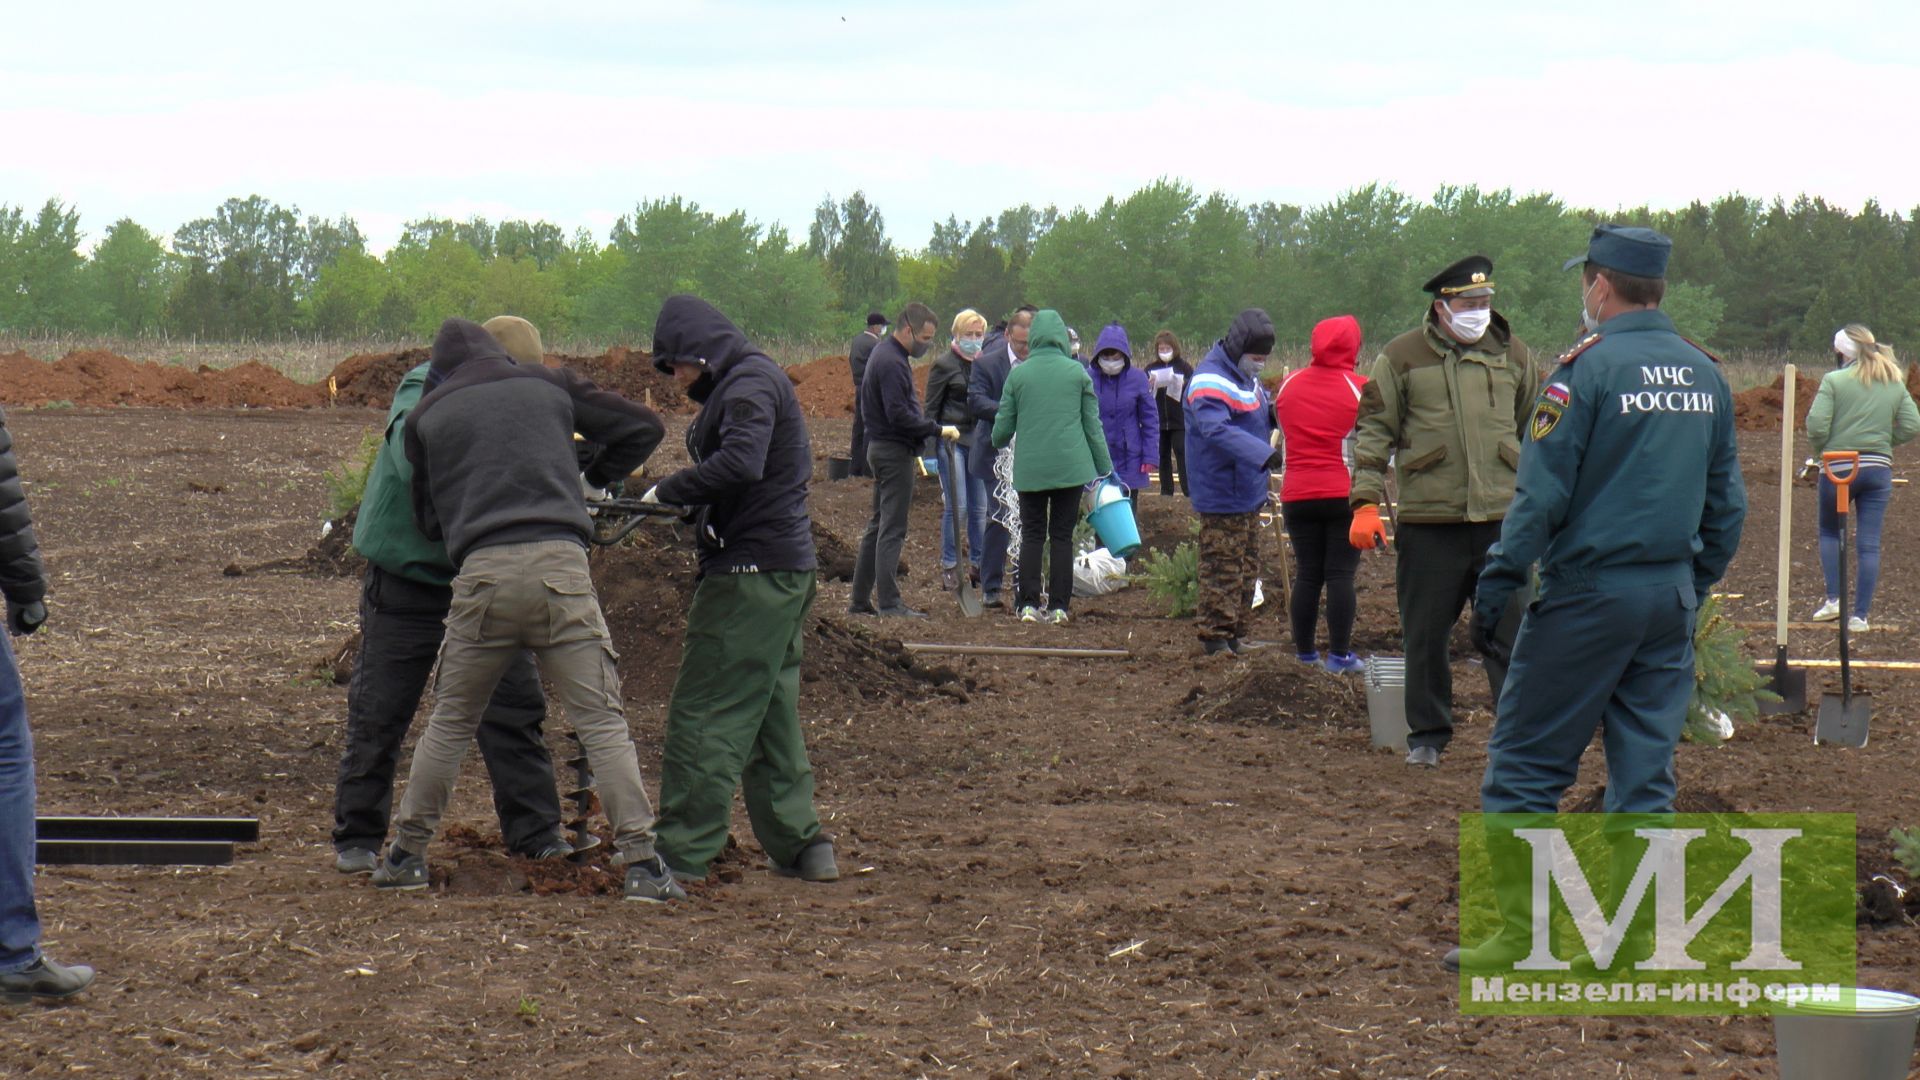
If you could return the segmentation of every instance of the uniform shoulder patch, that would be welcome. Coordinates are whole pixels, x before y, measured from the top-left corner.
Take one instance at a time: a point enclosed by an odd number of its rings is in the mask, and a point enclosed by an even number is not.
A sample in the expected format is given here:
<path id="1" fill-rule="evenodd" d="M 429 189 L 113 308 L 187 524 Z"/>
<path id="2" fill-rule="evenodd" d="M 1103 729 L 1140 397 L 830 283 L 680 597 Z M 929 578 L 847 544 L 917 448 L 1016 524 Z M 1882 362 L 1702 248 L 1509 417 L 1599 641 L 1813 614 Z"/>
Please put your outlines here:
<path id="1" fill-rule="evenodd" d="M 1555 428 L 1571 403 L 1571 388 L 1567 382 L 1555 381 L 1543 388 L 1536 402 L 1529 429 L 1532 441 L 1538 442 L 1550 434 Z"/>
<path id="2" fill-rule="evenodd" d="M 1558 364 L 1563 365 L 1571 364 L 1584 352 L 1602 340 L 1603 335 L 1595 333 L 1587 336 L 1566 352 L 1559 357 Z"/>
<path id="3" fill-rule="evenodd" d="M 1711 361 L 1717 365 L 1721 364 L 1721 359 L 1716 355 L 1698 343 L 1688 338 L 1682 336 L 1682 340 L 1704 355 Z"/>

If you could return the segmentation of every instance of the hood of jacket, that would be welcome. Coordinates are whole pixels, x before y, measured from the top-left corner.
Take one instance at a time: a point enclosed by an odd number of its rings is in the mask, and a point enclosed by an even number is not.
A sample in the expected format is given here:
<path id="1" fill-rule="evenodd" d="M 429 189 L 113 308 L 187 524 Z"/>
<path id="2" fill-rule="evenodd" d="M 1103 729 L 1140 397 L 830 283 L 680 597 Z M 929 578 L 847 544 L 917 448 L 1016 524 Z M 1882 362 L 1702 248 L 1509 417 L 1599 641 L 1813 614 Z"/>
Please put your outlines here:
<path id="1" fill-rule="evenodd" d="M 1102 353 L 1110 351 L 1118 352 L 1131 363 L 1131 349 L 1127 334 L 1122 325 L 1116 321 L 1106 325 L 1098 334 L 1092 356 L 1097 359 Z"/>
<path id="2" fill-rule="evenodd" d="M 727 369 L 742 358 L 757 353 L 745 334 L 715 307 L 702 299 L 688 294 L 679 294 L 667 298 L 656 321 L 653 345 L 654 367 L 663 373 L 672 374 L 674 360 L 699 359 L 707 374 L 716 379 L 723 377 Z"/>
<path id="3" fill-rule="evenodd" d="M 1354 371 L 1361 344 L 1361 331 L 1357 321 L 1352 315 L 1341 315 L 1322 320 L 1313 329 L 1310 341 L 1311 349 L 1311 366 L 1344 371 Z"/>
<path id="4" fill-rule="evenodd" d="M 460 318 L 449 318 L 443 322 L 431 346 L 427 386 L 430 391 L 465 365 L 475 360 L 496 359 L 512 364 L 513 360 L 500 343 L 479 324 Z"/>
<path id="5" fill-rule="evenodd" d="M 1248 308 L 1237 314 L 1221 346 L 1228 358 L 1237 363 L 1245 354 L 1264 355 L 1271 353 L 1275 339 L 1275 331 L 1270 318 L 1262 308 Z"/>
<path id="6" fill-rule="evenodd" d="M 1058 312 L 1052 309 L 1044 309 L 1035 314 L 1030 331 L 1030 360 L 1045 350 L 1065 358 L 1071 358 L 1071 349 L 1066 324 Z"/>

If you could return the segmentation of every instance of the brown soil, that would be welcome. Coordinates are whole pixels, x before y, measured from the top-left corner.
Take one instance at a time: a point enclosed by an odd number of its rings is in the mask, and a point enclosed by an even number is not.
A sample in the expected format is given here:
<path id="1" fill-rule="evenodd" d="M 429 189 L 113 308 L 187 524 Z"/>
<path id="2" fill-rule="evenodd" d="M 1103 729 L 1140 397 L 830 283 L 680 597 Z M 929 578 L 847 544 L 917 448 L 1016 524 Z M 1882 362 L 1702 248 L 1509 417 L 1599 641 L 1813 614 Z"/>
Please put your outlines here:
<path id="1" fill-rule="evenodd" d="M 806 362 L 788 366 L 786 371 L 793 382 L 804 413 L 809 417 L 850 419 L 853 415 L 856 395 L 847 356 L 843 354 L 827 354 Z M 924 403 L 927 382 L 931 369 L 931 360 L 915 363 L 918 388 Z"/>
<path id="2" fill-rule="evenodd" d="M 301 557 L 325 511 L 321 473 L 345 457 L 380 415 L 370 410 L 188 412 L 135 409 L 24 411 L 9 418 L 53 583 L 48 628 L 17 643 L 36 728 L 40 813 L 256 815 L 264 837 L 226 869 L 47 867 L 37 884 L 51 954 L 100 969 L 95 989 L 69 1008 L 25 1010 L 0 1036 L 0 1074 L 491 1077 L 531 1075 L 849 1076 L 1700 1077 L 1775 1077 L 1770 1026 L 1763 1018 L 1468 1018 L 1436 958 L 1456 937 L 1456 815 L 1475 809 L 1491 714 L 1484 679 L 1462 643 L 1455 668 L 1458 735 L 1439 769 L 1417 774 L 1370 746 L 1363 698 L 1352 685 L 1296 665 L 1276 605 L 1256 615 L 1251 636 L 1273 643 L 1244 662 L 1201 662 L 1190 622 L 1165 618 L 1139 587 L 1076 603 L 1066 628 L 962 618 L 937 583 L 937 497 L 915 489 L 905 600 L 933 615 L 906 625 L 845 617 L 846 585 L 824 581 L 807 641 L 801 706 L 822 814 L 846 879 L 810 887 L 769 874 L 743 814 L 716 875 L 670 909 L 615 901 L 609 867 L 527 864 L 500 851 L 485 773 L 471 754 L 432 857 L 438 889 L 388 896 L 331 870 L 331 797 L 343 729 L 344 691 L 311 672 L 355 627 L 354 581 L 306 574 L 221 575 L 222 566 Z M 1860 877 L 1913 885 L 1892 864 L 1887 829 L 1920 825 L 1911 763 L 1920 752 L 1920 678 L 1872 671 L 1873 739 L 1861 752 L 1812 746 L 1809 714 L 1746 724 L 1724 748 L 1682 747 L 1678 768 L 1685 791 L 1743 808 L 1857 813 Z M 652 783 L 693 573 L 686 538 L 650 526 L 636 548 L 595 554 L 596 577 L 623 655 L 624 703 Z M 1754 508 L 1727 586 L 1731 618 L 1766 618 L 1773 591 L 1777 445 L 1759 432 L 1742 439 Z M 1886 888 L 1861 915 L 1862 983 L 1914 992 L 1918 910 Z M 1889 557 L 1873 620 L 1899 627 L 1855 642 L 1872 659 L 1920 656 L 1920 575 Z M 1077 662 L 973 655 L 910 663 L 891 634 L 925 642 L 1125 647 L 1128 659 Z M 1361 650 L 1395 651 L 1392 553 L 1361 563 Z M 815 519 L 843 538 L 864 527 L 871 490 L 853 481 L 815 486 Z M 1149 536 L 1184 539 L 1185 503 L 1143 496 Z M 1795 606 L 1818 603 L 1818 558 L 1809 539 L 1793 552 Z M 1920 523 L 1895 497 L 1885 550 L 1913 550 Z M 1794 655 L 1834 655 L 1827 635 L 1796 634 Z M 816 421 L 817 447 L 845 445 L 846 421 Z M 1786 491 L 1811 535 L 1813 489 Z M 1595 748 L 1575 802 L 1603 775 Z M 548 739 L 563 757 L 565 720 L 554 716 Z"/>
<path id="3" fill-rule="evenodd" d="M 339 363 L 330 375 L 336 396 L 335 403 L 341 406 L 357 406 L 385 409 L 406 373 L 430 358 L 429 350 L 422 347 L 395 353 L 356 354 Z"/>
<path id="4" fill-rule="evenodd" d="M 1755 387 L 1734 395 L 1735 412 L 1737 429 L 1744 432 L 1779 432 L 1784 404 L 1785 376 L 1784 371 L 1770 385 Z M 1795 390 L 1796 426 L 1802 428 L 1819 388 L 1820 378 L 1797 372 Z"/>

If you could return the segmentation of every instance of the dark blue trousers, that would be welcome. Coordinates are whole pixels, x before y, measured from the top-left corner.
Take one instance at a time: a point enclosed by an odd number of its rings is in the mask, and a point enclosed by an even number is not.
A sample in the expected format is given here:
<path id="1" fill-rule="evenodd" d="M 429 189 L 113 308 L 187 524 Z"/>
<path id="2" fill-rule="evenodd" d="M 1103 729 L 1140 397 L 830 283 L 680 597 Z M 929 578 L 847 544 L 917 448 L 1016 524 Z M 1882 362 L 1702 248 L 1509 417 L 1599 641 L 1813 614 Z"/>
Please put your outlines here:
<path id="1" fill-rule="evenodd" d="M 1553 813 L 1576 777 L 1579 759 L 1601 723 L 1608 776 L 1604 810 L 1609 813 L 1669 813 L 1675 794 L 1673 759 L 1695 685 L 1693 637 L 1697 602 L 1691 583 L 1638 586 L 1556 595 L 1550 584 L 1524 616 L 1498 708 L 1482 790 L 1483 810 L 1489 813 Z"/>
<path id="2" fill-rule="evenodd" d="M 34 872 L 36 853 L 35 791 L 33 747 L 22 683 L 11 645 L 5 632 L 0 630 L 0 973 L 18 972 L 38 962 L 41 931 L 34 899 Z"/>

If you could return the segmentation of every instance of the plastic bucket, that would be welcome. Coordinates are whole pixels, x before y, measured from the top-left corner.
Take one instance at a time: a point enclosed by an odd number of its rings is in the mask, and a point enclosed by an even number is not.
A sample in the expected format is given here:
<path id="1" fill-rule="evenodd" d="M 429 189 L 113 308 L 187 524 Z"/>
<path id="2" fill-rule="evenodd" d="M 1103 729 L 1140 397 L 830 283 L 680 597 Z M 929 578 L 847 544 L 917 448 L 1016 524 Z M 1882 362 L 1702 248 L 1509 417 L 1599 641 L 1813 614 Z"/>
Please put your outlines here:
<path id="1" fill-rule="evenodd" d="M 1903 993 L 1863 988 L 1842 990 L 1839 1003 L 1803 1001 L 1793 1006 L 1778 1005 L 1773 1016 L 1780 1080 L 1906 1080 L 1913 1057 L 1917 1027 L 1920 1023 L 1920 999 Z"/>
<path id="2" fill-rule="evenodd" d="M 851 474 L 851 459 L 847 457 L 835 456 L 829 456 L 827 463 L 829 480 L 841 480 L 848 479 Z"/>
<path id="3" fill-rule="evenodd" d="M 1407 749 L 1408 729 L 1405 706 L 1405 662 L 1403 658 L 1375 656 L 1367 658 L 1364 679 L 1370 723 L 1372 745 L 1377 748 L 1388 748 L 1404 753 Z"/>
<path id="4" fill-rule="evenodd" d="M 1109 482 L 1095 491 L 1094 506 L 1089 518 L 1101 543 L 1112 555 L 1123 559 L 1132 555 L 1140 546 L 1140 537 L 1126 490 L 1122 486 Z"/>

